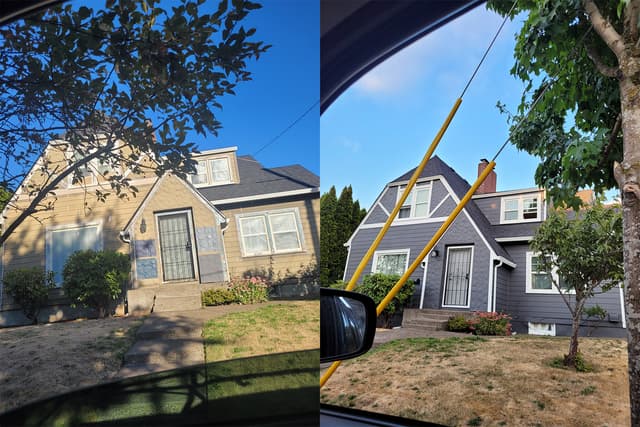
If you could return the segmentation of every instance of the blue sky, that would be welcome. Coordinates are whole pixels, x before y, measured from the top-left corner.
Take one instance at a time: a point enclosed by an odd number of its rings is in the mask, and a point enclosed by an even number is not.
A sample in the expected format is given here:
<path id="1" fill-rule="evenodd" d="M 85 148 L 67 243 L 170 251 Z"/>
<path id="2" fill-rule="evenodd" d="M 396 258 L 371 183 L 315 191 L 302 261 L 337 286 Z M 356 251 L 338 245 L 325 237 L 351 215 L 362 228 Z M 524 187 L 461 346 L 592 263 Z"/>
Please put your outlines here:
<path id="1" fill-rule="evenodd" d="M 256 39 L 272 45 L 270 50 L 248 67 L 253 73 L 253 80 L 239 85 L 234 96 L 222 98 L 223 112 L 216 113 L 223 126 L 217 137 L 203 138 L 194 134 L 190 141 L 198 143 L 200 151 L 229 146 L 238 146 L 238 154 L 253 154 L 287 128 L 319 99 L 319 1 L 280 0 L 266 0 L 261 2 L 264 7 L 250 13 L 245 26 L 257 28 Z M 268 167 L 300 164 L 315 173 L 319 174 L 319 107 L 317 104 L 310 112 L 282 136 L 254 157 Z"/>
<path id="2" fill-rule="evenodd" d="M 243 23 L 245 28 L 256 28 L 255 39 L 273 46 L 257 60 L 250 62 L 247 69 L 253 73 L 253 80 L 241 83 L 235 88 L 236 96 L 226 95 L 218 100 L 224 108 L 213 112 L 223 125 L 217 136 L 209 135 L 204 137 L 194 132 L 189 132 L 188 141 L 196 143 L 200 151 L 237 145 L 239 155 L 251 154 L 266 167 L 272 167 L 300 164 L 319 175 L 319 104 L 320 57 L 319 28 L 320 10 L 318 1 L 280 0 L 257 0 L 263 7 L 252 11 Z M 97 9 L 104 8 L 104 0 L 74 0 L 76 6 L 87 4 Z M 271 142 L 312 106 L 311 110 L 284 134 Z M 176 2 L 165 0 L 160 3 L 168 9 Z M 218 1 L 206 5 L 213 10 L 217 7 Z"/>
<path id="3" fill-rule="evenodd" d="M 334 184 L 339 192 L 345 185 L 352 185 L 355 198 L 359 199 L 362 206 L 368 209 L 386 183 L 408 171 L 418 164 L 501 23 L 502 18 L 481 6 L 418 41 L 372 70 L 344 93 L 320 118 L 321 191 L 325 192 Z M 508 136 L 506 116 L 500 114 L 495 104 L 498 100 L 507 105 L 508 110 L 515 112 L 524 86 L 509 74 L 513 61 L 514 35 L 521 26 L 521 19 L 506 24 L 500 36 L 465 96 L 459 111 L 435 153 L 472 184 L 477 175 L 477 164 L 481 158 L 491 159 Z M 497 190 L 505 190 L 534 187 L 534 174 L 538 161 L 533 157 L 509 145 L 496 160 Z"/>

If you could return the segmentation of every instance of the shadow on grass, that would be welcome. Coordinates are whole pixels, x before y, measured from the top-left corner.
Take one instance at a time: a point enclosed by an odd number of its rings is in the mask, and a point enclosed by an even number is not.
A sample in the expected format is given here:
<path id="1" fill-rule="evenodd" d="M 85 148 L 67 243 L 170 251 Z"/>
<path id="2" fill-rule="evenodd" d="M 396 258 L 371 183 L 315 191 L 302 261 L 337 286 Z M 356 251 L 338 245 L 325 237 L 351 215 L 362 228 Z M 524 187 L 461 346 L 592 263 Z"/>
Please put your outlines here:
<path id="1" fill-rule="evenodd" d="M 319 391 L 319 350 L 300 351 L 219 362 L 132 378 L 76 391 L 34 403 L 0 415 L 0 425 L 41 426 L 55 426 L 152 425 L 156 426 L 175 425 L 318 425 Z"/>

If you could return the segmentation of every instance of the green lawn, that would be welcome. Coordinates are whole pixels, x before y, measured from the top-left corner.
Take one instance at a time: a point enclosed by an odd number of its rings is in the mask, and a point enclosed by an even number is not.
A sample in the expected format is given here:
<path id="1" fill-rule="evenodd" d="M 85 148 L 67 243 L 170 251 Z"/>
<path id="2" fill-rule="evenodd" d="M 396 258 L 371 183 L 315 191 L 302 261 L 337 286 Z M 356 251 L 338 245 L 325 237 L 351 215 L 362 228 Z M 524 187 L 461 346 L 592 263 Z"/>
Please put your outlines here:
<path id="1" fill-rule="evenodd" d="M 300 301 L 264 306 L 252 311 L 233 313 L 207 322 L 203 330 L 206 363 L 211 362 L 258 355 L 319 348 L 319 301 Z"/>

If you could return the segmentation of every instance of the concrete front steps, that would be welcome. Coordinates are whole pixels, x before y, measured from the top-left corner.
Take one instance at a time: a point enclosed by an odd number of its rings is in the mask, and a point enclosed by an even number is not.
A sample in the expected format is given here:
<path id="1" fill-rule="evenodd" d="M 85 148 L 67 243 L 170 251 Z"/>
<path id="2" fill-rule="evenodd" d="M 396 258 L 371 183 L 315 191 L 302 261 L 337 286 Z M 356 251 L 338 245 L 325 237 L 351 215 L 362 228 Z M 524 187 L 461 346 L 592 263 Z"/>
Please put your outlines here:
<path id="1" fill-rule="evenodd" d="M 198 312 L 172 312 L 168 311 L 150 315 L 136 333 L 136 341 L 124 356 L 124 363 L 119 373 L 119 377 L 128 377 L 204 363 L 204 351 L 202 335 L 202 328 L 203 320 L 190 314 Z"/>
<path id="2" fill-rule="evenodd" d="M 471 317 L 472 313 L 467 311 L 436 309 L 409 309 L 405 308 L 403 314 L 402 327 L 427 330 L 432 331 L 443 331 L 447 329 L 447 322 L 452 316 L 462 315 L 466 317 Z"/>
<path id="3" fill-rule="evenodd" d="M 184 284 L 180 283 L 170 284 L 162 284 L 156 291 L 152 312 L 160 312 L 183 311 L 193 310 L 201 308 L 201 285 L 188 283 Z"/>

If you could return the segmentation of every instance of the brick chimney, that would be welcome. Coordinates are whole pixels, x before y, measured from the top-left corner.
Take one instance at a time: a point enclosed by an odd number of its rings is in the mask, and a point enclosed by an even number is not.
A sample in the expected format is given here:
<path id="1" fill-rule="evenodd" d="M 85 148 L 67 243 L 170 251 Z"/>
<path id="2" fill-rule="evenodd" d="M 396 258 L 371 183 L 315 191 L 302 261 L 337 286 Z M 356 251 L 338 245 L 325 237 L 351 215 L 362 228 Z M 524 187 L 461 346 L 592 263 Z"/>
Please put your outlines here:
<path id="1" fill-rule="evenodd" d="M 485 180 L 479 187 L 475 194 L 479 194 L 496 193 L 496 188 L 497 176 L 495 171 L 491 171 Z M 478 175 L 479 177 L 488 165 L 489 161 L 486 159 L 481 159 L 478 165 Z"/>

